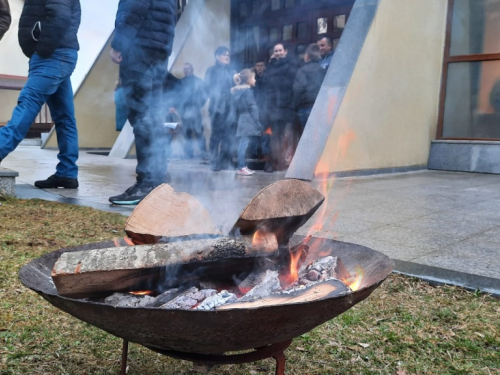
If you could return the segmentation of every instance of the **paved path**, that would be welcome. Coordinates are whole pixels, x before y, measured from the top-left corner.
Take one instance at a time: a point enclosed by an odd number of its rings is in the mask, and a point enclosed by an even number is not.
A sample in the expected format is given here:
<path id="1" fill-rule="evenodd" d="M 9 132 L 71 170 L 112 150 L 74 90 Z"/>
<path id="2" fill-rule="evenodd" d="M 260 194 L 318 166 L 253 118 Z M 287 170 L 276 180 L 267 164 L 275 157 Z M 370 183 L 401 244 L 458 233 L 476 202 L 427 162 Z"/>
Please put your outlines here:
<path id="1" fill-rule="evenodd" d="M 316 235 L 364 245 L 384 253 L 396 261 L 396 271 L 438 282 L 447 282 L 500 295 L 500 175 L 477 174 L 435 171 L 415 172 L 351 178 L 347 177 L 326 181 L 314 181 L 312 185 L 327 195 L 326 203 L 298 233 L 305 235 L 318 220 L 323 223 L 322 228 Z M 46 178 L 55 171 L 56 152 L 22 145 L 2 162 L 2 166 L 19 172 L 15 193 L 21 198 L 39 198 L 86 205 L 127 215 L 133 210 L 129 207 L 114 207 L 107 202 L 108 197 L 122 192 L 134 182 L 136 160 L 125 160 L 82 152 L 79 160 L 80 172 L 78 190 L 40 190 L 33 187 L 34 180 Z M 269 174 L 258 172 L 252 177 L 235 176 L 234 171 L 211 172 L 207 166 L 197 161 L 173 160 L 170 164 L 171 184 L 176 191 L 185 191 L 195 196 L 208 208 L 215 223 L 225 230 L 229 228 L 252 197 L 264 187 L 284 177 L 284 172 Z"/>

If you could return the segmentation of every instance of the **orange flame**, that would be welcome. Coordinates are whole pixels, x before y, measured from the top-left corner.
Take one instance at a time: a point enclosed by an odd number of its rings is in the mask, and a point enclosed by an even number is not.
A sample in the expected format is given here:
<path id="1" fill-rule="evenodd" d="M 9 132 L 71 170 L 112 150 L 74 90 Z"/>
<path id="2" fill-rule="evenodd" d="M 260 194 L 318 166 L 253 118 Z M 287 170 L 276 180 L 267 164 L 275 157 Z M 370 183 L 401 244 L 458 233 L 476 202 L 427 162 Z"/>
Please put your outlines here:
<path id="1" fill-rule="evenodd" d="M 347 280 L 345 280 L 345 284 L 354 292 L 360 289 L 360 287 L 365 275 L 365 271 L 364 270 L 361 266 L 357 266 L 355 269 L 355 276 L 354 276 Z"/>
<path id="2" fill-rule="evenodd" d="M 264 131 L 264 135 L 265 134 L 272 136 L 273 134 L 270 126 L 269 128 L 268 128 Z"/>
<path id="3" fill-rule="evenodd" d="M 136 295 L 136 296 L 140 296 L 149 295 L 153 293 L 152 291 L 132 291 L 134 292 L 129 292 L 129 294 Z"/>
<path id="4" fill-rule="evenodd" d="M 117 248 L 118 247 L 122 246 L 121 240 L 123 240 L 126 244 L 130 246 L 134 246 L 133 240 L 126 236 L 122 238 L 123 239 L 117 238 L 113 239 L 114 244 Z"/>

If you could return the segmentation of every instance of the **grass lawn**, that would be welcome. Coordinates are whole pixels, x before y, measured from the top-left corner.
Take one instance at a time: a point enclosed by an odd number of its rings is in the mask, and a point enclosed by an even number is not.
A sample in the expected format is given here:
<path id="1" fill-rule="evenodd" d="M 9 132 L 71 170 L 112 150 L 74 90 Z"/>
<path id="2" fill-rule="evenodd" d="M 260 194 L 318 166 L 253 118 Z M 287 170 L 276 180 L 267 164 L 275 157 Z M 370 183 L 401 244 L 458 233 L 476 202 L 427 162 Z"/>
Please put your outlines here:
<path id="1" fill-rule="evenodd" d="M 297 338 L 285 353 L 287 360 L 287 374 L 392 374 L 396 375 L 423 374 L 500 374 L 500 300 L 484 295 L 449 286 L 433 287 L 416 279 L 392 275 L 366 300 L 342 315 Z M 91 209 L 36 200 L 7 199 L 0 204 L 0 374 L 119 374 L 121 354 L 121 340 L 60 311 L 20 283 L 18 276 L 19 269 L 34 258 L 59 248 L 122 237 L 125 217 Z M 191 372 L 191 363 L 168 358 L 131 343 L 129 353 L 129 375 L 187 374 Z M 274 360 L 265 360 L 255 363 L 216 367 L 211 373 L 236 375 L 251 374 L 274 374 Z"/>

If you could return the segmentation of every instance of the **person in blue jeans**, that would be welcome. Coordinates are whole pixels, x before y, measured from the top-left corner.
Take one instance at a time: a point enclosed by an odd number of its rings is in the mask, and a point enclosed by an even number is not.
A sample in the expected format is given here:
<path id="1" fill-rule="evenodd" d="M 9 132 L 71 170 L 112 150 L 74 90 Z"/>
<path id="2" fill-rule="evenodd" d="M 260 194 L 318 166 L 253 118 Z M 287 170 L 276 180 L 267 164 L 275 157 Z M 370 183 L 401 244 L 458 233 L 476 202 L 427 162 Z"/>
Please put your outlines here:
<path id="1" fill-rule="evenodd" d="M 18 98 L 18 103 L 13 112 L 11 119 L 6 126 L 0 129 L 0 161 L 13 151 L 24 138 L 45 102 L 48 106 L 55 125 L 59 149 L 56 173 L 44 180 L 34 182 L 36 187 L 44 189 L 61 187 L 71 189 L 78 188 L 78 168 L 76 164 L 78 157 L 78 136 L 74 112 L 73 93 L 70 78 L 75 68 L 79 46 L 77 34 L 80 23 L 81 11 L 79 0 L 25 0 L 19 23 L 19 43 L 25 55 L 30 58 L 28 79 Z"/>

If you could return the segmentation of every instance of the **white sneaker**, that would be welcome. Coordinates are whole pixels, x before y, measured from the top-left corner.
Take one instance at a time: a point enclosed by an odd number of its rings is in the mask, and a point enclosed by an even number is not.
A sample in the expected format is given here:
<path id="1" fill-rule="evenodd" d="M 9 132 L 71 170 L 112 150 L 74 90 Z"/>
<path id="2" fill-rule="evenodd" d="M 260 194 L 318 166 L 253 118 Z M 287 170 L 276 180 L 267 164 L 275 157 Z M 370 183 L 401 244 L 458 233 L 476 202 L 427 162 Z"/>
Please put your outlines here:
<path id="1" fill-rule="evenodd" d="M 243 168 L 236 171 L 237 175 L 248 176 L 250 176 L 254 174 L 255 172 L 250 170 L 246 167 Z"/>

